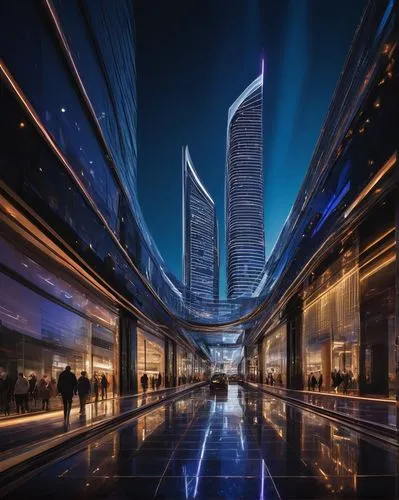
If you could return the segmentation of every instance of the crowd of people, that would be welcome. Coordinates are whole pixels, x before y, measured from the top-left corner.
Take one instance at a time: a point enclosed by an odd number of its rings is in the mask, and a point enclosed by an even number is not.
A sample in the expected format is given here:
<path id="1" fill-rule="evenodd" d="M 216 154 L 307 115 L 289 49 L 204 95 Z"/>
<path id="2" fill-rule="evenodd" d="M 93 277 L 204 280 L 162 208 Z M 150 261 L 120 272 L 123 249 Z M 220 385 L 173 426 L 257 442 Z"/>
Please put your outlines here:
<path id="1" fill-rule="evenodd" d="M 140 380 L 143 392 L 147 392 L 149 384 L 150 382 L 152 390 L 159 389 L 162 385 L 162 376 L 159 372 L 157 376 L 153 375 L 149 378 L 146 372 L 141 376 Z"/>
<path id="2" fill-rule="evenodd" d="M 350 370 L 343 370 L 343 371 L 335 369 L 331 374 L 331 389 L 337 393 L 342 387 L 342 392 L 346 394 L 353 389 L 354 379 L 353 372 Z M 316 387 L 321 392 L 323 385 L 323 376 L 321 372 L 319 374 L 317 378 L 312 371 L 308 376 L 308 383 L 307 383 L 309 391 L 315 391 Z"/>
<path id="3" fill-rule="evenodd" d="M 35 373 L 31 373 L 27 379 L 21 371 L 15 381 L 8 375 L 4 368 L 0 367 L 0 414 L 7 416 L 10 415 L 11 407 L 15 402 L 15 409 L 18 414 L 36 410 L 49 411 L 52 405 L 51 403 L 57 395 L 61 395 L 64 411 L 64 419 L 66 423 L 69 419 L 69 415 L 72 404 L 73 395 L 78 395 L 80 403 L 80 412 L 83 416 L 85 412 L 85 405 L 92 394 L 96 403 L 99 401 L 100 395 L 102 400 L 107 399 L 107 392 L 109 383 L 105 373 L 99 374 L 95 372 L 90 382 L 86 371 L 82 371 L 79 378 L 77 379 L 70 366 L 66 366 L 65 370 L 61 373 L 57 382 L 55 378 L 50 377 L 44 373 L 39 380 Z"/>

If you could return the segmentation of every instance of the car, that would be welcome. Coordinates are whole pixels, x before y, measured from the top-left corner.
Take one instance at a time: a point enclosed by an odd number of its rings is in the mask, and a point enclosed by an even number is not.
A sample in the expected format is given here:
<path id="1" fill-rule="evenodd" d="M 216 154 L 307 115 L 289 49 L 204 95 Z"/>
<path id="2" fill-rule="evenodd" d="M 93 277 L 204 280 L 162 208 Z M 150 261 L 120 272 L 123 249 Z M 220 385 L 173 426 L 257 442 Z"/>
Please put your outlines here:
<path id="1" fill-rule="evenodd" d="M 227 391 L 228 389 L 228 378 L 226 374 L 222 373 L 216 373 L 212 375 L 210 382 L 210 389 L 211 391 L 218 390 L 222 390 Z"/>
<path id="2" fill-rule="evenodd" d="M 231 374 L 233 375 L 229 375 L 229 383 L 236 382 L 238 382 L 238 375 L 236 374 Z"/>

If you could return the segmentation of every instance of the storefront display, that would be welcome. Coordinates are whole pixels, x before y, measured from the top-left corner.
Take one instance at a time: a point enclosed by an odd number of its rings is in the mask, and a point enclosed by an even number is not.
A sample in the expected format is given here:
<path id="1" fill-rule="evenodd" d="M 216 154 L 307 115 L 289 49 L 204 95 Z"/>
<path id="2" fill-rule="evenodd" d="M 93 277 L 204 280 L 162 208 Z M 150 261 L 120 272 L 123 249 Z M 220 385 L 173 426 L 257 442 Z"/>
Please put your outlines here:
<path id="1" fill-rule="evenodd" d="M 321 384 L 321 389 L 334 390 L 356 391 L 358 387 L 359 367 L 360 318 L 359 311 L 359 269 L 357 255 L 357 247 L 354 245 L 332 264 L 318 277 L 307 291 L 307 295 L 304 304 L 303 329 L 304 383 L 305 388 L 316 388 L 312 380 L 317 380 L 317 387 Z"/>
<path id="2" fill-rule="evenodd" d="M 165 386 L 165 341 L 139 328 L 137 330 L 137 379 L 138 391 L 142 392 L 145 390 L 155 390 Z M 141 378 L 146 375 L 146 384 Z"/>
<path id="3" fill-rule="evenodd" d="M 108 322 L 100 323 L 103 305 L 97 304 L 97 317 L 93 318 L 71 308 L 64 307 L 60 302 L 56 302 L 27 287 L 5 274 L 0 273 L 0 307 L 1 327 L 0 365 L 14 381 L 20 371 L 28 377 L 33 373 L 38 377 L 45 375 L 50 379 L 57 379 L 66 366 L 70 365 L 73 372 L 79 376 L 81 371 L 86 371 L 91 379 L 96 372 L 100 375 L 105 374 L 109 382 L 108 395 L 117 393 L 115 338 L 117 334 L 117 316 L 107 310 L 107 320 L 111 319 L 111 326 Z M 48 281 L 53 283 L 51 273 L 43 269 Z"/>
<path id="4" fill-rule="evenodd" d="M 262 359 L 263 359 L 264 370 L 263 370 L 265 382 L 271 385 L 286 386 L 286 362 L 287 358 L 286 354 L 287 344 L 287 331 L 286 324 L 284 323 L 266 335 L 262 345 L 263 353 Z"/>

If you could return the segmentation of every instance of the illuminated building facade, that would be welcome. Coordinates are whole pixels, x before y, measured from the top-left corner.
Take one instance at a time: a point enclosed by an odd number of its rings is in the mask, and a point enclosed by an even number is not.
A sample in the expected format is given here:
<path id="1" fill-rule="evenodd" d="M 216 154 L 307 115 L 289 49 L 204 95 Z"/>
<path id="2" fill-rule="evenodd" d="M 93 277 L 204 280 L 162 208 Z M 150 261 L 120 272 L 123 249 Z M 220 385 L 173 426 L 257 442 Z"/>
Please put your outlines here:
<path id="1" fill-rule="evenodd" d="M 253 293 L 261 279 L 265 263 L 263 163 L 263 133 L 262 129 L 263 95 L 263 66 L 262 73 L 249 85 L 229 108 L 227 126 L 225 212 L 226 232 L 227 271 L 227 289 L 228 297 L 233 298 L 244 296 L 249 296 Z"/>
<path id="2" fill-rule="evenodd" d="M 218 227 L 214 202 L 200 180 L 194 167 L 187 145 L 182 152 L 183 211 L 183 267 L 184 283 L 189 290 L 200 297 L 218 299 L 219 295 L 219 264 L 218 241 Z"/>

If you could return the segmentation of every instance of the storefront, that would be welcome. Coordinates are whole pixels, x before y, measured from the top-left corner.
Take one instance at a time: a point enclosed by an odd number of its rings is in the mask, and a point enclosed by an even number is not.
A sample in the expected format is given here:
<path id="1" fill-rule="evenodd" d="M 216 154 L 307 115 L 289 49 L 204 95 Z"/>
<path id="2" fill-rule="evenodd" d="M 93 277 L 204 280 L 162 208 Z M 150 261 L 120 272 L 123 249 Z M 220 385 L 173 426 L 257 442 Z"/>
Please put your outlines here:
<path id="1" fill-rule="evenodd" d="M 321 379 L 321 389 L 334 389 L 335 380 L 346 378 L 345 385 L 340 385 L 340 390 L 351 391 L 357 391 L 359 375 L 360 310 L 359 303 L 359 272 L 357 243 L 349 247 L 341 256 L 325 268 L 307 289 L 304 304 L 303 329 L 304 385 L 308 389 L 310 380 L 314 375 L 318 386 Z"/>
<path id="2" fill-rule="evenodd" d="M 153 390 L 161 388 L 165 386 L 165 340 L 158 337 L 138 327 L 137 332 L 137 381 L 138 391 L 143 392 L 144 388 L 142 382 L 142 378 L 146 373 L 147 377 L 147 390 Z"/>
<path id="3" fill-rule="evenodd" d="M 5 270 L 0 275 L 0 365 L 8 374 L 12 380 L 16 380 L 18 372 L 23 372 L 27 378 L 33 373 L 40 379 L 44 374 L 50 379 L 57 379 L 66 366 L 69 365 L 78 377 L 83 369 L 92 380 L 95 374 L 101 377 L 104 373 L 108 381 L 108 396 L 118 393 L 118 354 L 117 350 L 118 322 L 117 311 L 76 282 L 69 279 L 59 270 L 50 269 L 36 258 L 27 255 L 4 240 L 0 238 L 0 251 Z"/>
<path id="4" fill-rule="evenodd" d="M 246 376 L 247 380 L 254 382 L 258 382 L 259 367 L 258 360 L 259 362 L 258 349 L 258 345 L 247 347 L 246 370 Z"/>
<path id="5" fill-rule="evenodd" d="M 286 387 L 287 351 L 287 328 L 285 323 L 279 326 L 269 333 L 267 333 L 263 341 L 262 346 L 263 354 L 262 352 L 264 381 L 265 383 Z"/>

